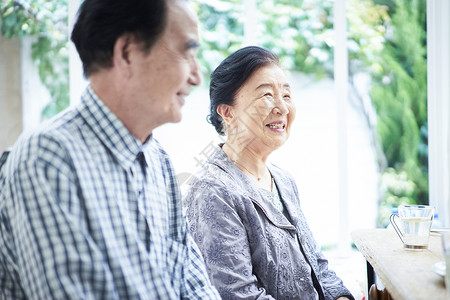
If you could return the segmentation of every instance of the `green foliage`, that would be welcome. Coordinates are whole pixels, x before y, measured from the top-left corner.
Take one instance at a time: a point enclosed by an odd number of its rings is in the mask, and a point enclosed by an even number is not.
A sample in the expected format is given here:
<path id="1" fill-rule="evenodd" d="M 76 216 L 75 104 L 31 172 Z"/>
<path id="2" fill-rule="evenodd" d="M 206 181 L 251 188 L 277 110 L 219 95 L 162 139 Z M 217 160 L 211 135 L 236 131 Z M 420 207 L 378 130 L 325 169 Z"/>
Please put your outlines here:
<path id="1" fill-rule="evenodd" d="M 374 4 L 372 0 L 349 0 L 347 7 L 348 33 L 348 48 L 350 76 L 362 71 L 373 72 L 379 70 L 380 66 L 379 62 L 376 58 L 380 56 L 385 44 L 387 31 L 390 25 L 390 17 L 386 6 L 378 5 Z"/>
<path id="2" fill-rule="evenodd" d="M 332 74 L 332 49 L 330 41 L 328 38 L 332 27 L 330 20 L 330 13 L 332 6 L 332 1 L 315 1 L 315 3 L 304 5 L 299 1 L 280 0 L 276 1 L 268 1 L 258 0 L 259 16 L 262 22 L 261 31 L 258 37 L 260 45 L 269 49 L 276 53 L 287 68 L 295 70 L 299 70 L 304 73 L 310 73 L 314 74 L 319 78 Z"/>
<path id="3" fill-rule="evenodd" d="M 378 218 L 378 222 L 380 226 L 385 227 L 389 226 L 389 218 L 392 212 L 392 208 L 395 208 L 402 204 L 412 204 L 416 203 L 416 199 L 417 187 L 415 183 L 409 179 L 407 174 L 404 170 L 399 172 L 392 168 L 388 168 L 381 176 L 380 182 L 381 186 L 381 189 L 384 205 L 379 207 Z"/>
<path id="4" fill-rule="evenodd" d="M 243 20 L 244 16 L 242 4 L 240 0 L 231 0 L 227 1 L 215 0 L 200 0 L 195 2 L 197 15 L 200 21 L 199 26 L 201 45 L 198 55 L 200 63 L 203 69 L 205 76 L 204 84 L 208 84 L 209 75 L 222 60 L 233 52 L 241 48 L 243 41 Z"/>
<path id="5" fill-rule="evenodd" d="M 2 24 L 1 31 L 4 36 L 10 38 L 15 36 L 21 38 L 27 36 L 35 37 L 32 46 L 32 58 L 38 69 L 39 75 L 42 82 L 49 91 L 52 99 L 41 114 L 43 118 L 49 118 L 65 108 L 69 105 L 69 83 L 68 56 L 67 1 L 25 0 L 21 1 L 3 0 L 0 7 Z"/>
<path id="6" fill-rule="evenodd" d="M 269 1 L 257 0 L 259 25 L 256 38 L 258 44 L 271 50 L 277 54 L 284 65 L 289 69 L 295 70 L 310 74 L 315 74 L 317 78 L 332 77 L 334 73 L 333 55 L 334 40 L 333 17 L 334 0 L 275 0 Z M 245 44 L 244 35 L 244 16 L 242 2 L 237 0 L 216 0 L 212 1 L 202 0 L 197 2 L 197 12 L 199 16 L 202 46 L 199 52 L 199 58 L 207 76 L 224 58 Z M 374 56 L 378 55 L 383 45 L 386 30 L 384 23 L 388 17 L 385 6 L 375 6 L 371 0 L 349 0 L 347 15 L 349 22 L 349 54 L 352 65 L 351 72 L 355 73 L 371 64 Z"/>
<path id="7" fill-rule="evenodd" d="M 413 192 L 408 195 L 408 202 L 424 204 L 428 203 L 428 167 L 427 134 L 427 94 L 426 43 L 425 20 L 426 12 L 423 8 L 427 0 L 396 0 L 390 3 L 396 5 L 391 8 L 391 32 L 380 55 L 376 60 L 380 68 L 372 73 L 373 82 L 371 96 L 373 104 L 377 112 L 378 120 L 377 130 L 382 142 L 382 146 L 388 162 L 388 167 L 393 168 L 408 181 L 414 182 Z M 395 207 L 403 203 L 397 198 L 393 199 L 388 197 L 382 199 L 380 206 Z"/>

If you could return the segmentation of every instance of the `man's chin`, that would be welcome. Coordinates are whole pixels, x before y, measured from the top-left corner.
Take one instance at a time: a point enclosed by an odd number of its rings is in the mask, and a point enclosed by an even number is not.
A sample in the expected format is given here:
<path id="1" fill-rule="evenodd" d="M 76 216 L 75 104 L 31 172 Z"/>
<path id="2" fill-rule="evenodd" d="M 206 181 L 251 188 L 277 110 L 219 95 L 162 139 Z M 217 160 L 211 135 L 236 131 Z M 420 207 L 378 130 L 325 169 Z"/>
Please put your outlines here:
<path id="1" fill-rule="evenodd" d="M 168 122 L 173 123 L 177 123 L 181 122 L 182 118 L 182 116 L 181 111 L 180 113 L 173 115 L 170 121 Z"/>

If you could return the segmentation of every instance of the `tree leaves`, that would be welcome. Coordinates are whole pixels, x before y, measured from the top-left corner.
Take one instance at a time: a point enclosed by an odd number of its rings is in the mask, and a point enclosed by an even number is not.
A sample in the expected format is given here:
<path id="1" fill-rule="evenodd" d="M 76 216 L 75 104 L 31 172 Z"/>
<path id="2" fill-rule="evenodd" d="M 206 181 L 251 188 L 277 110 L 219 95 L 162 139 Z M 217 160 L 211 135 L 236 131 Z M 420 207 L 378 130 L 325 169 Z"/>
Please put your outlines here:
<path id="1" fill-rule="evenodd" d="M 0 7 L 1 13 L 2 26 L 1 31 L 3 35 L 9 38 L 16 36 L 20 38 L 27 36 L 34 36 L 36 38 L 32 45 L 32 58 L 38 69 L 38 72 L 42 83 L 49 90 L 51 97 L 51 102 L 47 105 L 42 113 L 42 119 L 49 118 L 65 108 L 69 105 L 69 85 L 68 52 L 67 5 L 67 1 L 55 0 L 50 1 L 38 0 L 18 1 L 4 0 Z"/>

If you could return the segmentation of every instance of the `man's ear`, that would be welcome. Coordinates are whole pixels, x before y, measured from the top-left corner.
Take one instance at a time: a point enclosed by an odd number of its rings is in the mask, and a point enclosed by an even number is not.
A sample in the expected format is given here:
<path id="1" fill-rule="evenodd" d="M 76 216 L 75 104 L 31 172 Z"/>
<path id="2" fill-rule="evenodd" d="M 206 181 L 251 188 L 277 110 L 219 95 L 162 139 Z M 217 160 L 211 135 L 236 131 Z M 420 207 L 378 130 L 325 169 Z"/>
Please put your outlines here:
<path id="1" fill-rule="evenodd" d="M 225 123 L 230 124 L 232 121 L 234 117 L 233 108 L 232 106 L 225 104 L 219 104 L 217 108 L 217 113 L 221 116 Z"/>
<path id="2" fill-rule="evenodd" d="M 124 34 L 117 39 L 114 46 L 113 53 L 113 66 L 119 69 L 124 72 L 123 74 L 128 77 L 131 76 L 131 61 L 130 57 L 133 46 L 131 36 L 127 34 Z"/>

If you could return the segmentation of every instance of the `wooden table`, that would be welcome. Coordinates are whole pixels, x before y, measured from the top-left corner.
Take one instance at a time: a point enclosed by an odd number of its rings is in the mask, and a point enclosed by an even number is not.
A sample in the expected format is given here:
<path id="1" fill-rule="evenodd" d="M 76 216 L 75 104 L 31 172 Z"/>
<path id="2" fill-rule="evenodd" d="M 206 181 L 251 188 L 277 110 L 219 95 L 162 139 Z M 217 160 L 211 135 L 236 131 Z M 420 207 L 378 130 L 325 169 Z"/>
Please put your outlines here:
<path id="1" fill-rule="evenodd" d="M 354 242 L 359 250 L 373 269 L 393 298 L 395 300 L 432 300 L 446 299 L 446 292 L 444 278 L 432 271 L 432 265 L 438 262 L 444 260 L 440 237 L 437 233 L 430 235 L 429 247 L 425 250 L 416 252 L 404 249 L 401 241 L 393 229 L 365 229 L 354 231 L 351 235 Z"/>

